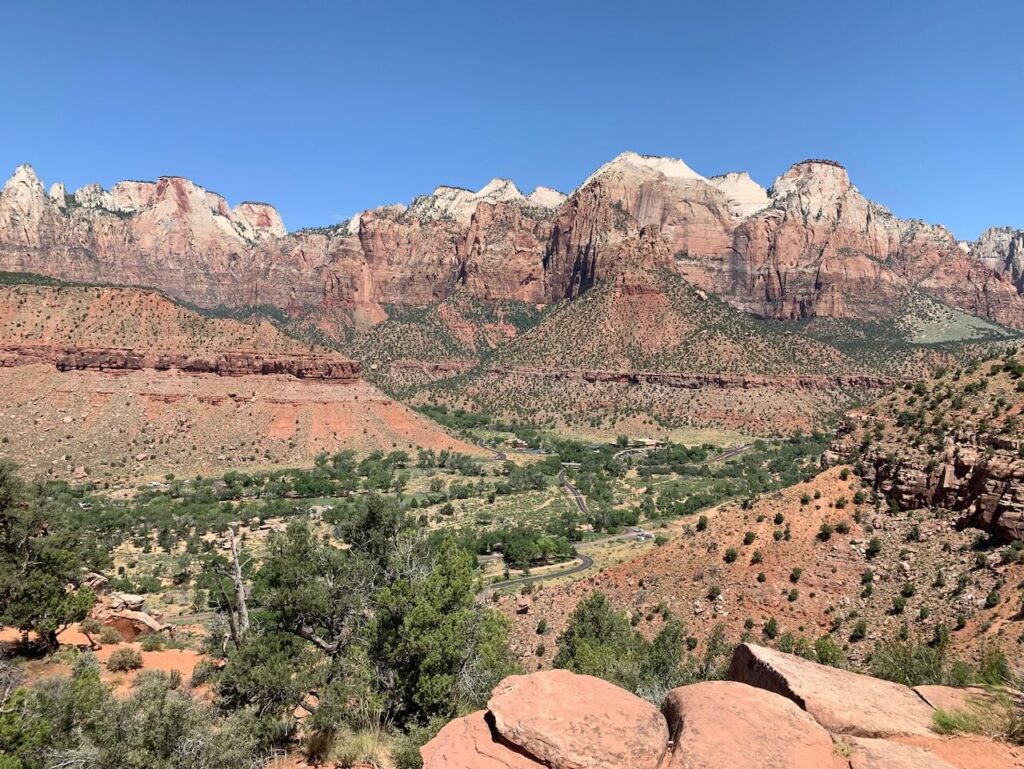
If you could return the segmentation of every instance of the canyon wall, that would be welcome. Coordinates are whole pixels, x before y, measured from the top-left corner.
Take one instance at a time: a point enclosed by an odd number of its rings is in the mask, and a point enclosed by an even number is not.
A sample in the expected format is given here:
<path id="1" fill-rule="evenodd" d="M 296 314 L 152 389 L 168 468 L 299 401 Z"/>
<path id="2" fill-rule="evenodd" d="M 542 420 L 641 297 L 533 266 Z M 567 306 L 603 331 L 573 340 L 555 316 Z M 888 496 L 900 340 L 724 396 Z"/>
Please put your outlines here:
<path id="1" fill-rule="evenodd" d="M 899 218 L 862 196 L 841 166 L 831 161 L 810 160 L 795 164 L 766 191 L 742 173 L 706 179 L 678 160 L 625 153 L 600 168 L 569 197 L 543 187 L 526 196 L 510 182 L 496 179 L 477 192 L 443 186 L 411 203 L 369 210 L 341 225 L 288 233 L 275 208 L 250 201 L 231 208 L 222 197 L 180 177 L 163 177 L 155 182 L 120 182 L 108 191 L 92 184 L 70 195 L 57 183 L 48 193 L 29 166 L 19 167 L 0 193 L 0 270 L 31 272 L 73 281 L 150 286 L 205 308 L 273 306 L 290 313 L 320 306 L 364 327 L 387 317 L 387 306 L 424 306 L 441 301 L 459 287 L 486 300 L 512 299 L 541 304 L 579 295 L 643 252 L 645 267 L 668 268 L 744 310 L 768 318 L 848 317 L 869 320 L 887 317 L 895 303 L 914 287 L 968 312 L 1009 325 L 1024 327 L 1021 232 L 991 229 L 978 243 L 964 247 L 943 227 Z M 654 238 L 659 247 L 637 246 Z"/>

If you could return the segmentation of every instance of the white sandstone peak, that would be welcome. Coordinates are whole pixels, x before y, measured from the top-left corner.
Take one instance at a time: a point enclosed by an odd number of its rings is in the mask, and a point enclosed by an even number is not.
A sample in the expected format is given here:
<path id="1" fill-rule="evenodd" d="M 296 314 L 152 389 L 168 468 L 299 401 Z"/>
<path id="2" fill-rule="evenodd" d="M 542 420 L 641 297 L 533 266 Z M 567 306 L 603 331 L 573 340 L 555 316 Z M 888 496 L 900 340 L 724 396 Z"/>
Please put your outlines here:
<path id="1" fill-rule="evenodd" d="M 67 194 L 65 185 L 61 182 L 57 182 L 52 184 L 49 191 L 49 198 L 57 207 L 62 209 L 66 208 L 67 203 L 66 198 Z"/>
<path id="2" fill-rule="evenodd" d="M 550 187 L 538 186 L 527 197 L 527 201 L 532 205 L 545 208 L 557 208 L 566 200 L 567 196 L 563 193 Z"/>
<path id="3" fill-rule="evenodd" d="M 642 155 L 632 151 L 622 153 L 602 166 L 584 181 L 581 187 L 585 186 L 597 178 L 609 173 L 619 173 L 624 175 L 656 173 L 670 179 L 675 179 L 687 181 L 707 181 L 705 177 L 692 170 L 682 159 L 666 157 Z"/>
<path id="4" fill-rule="evenodd" d="M 754 214 L 770 205 L 770 199 L 766 189 L 758 184 L 745 172 L 731 172 L 709 178 L 708 182 L 722 192 L 728 200 L 731 212 L 735 216 L 744 218 Z"/>
<path id="5" fill-rule="evenodd" d="M 32 166 L 28 164 L 20 164 L 4 185 L 4 189 L 12 188 L 16 186 L 27 186 L 40 191 L 44 191 L 43 185 L 38 178 Z"/>
<path id="6" fill-rule="evenodd" d="M 422 218 L 430 219 L 451 218 L 458 222 L 465 224 L 469 222 L 479 203 L 484 202 L 492 203 L 514 201 L 522 201 L 526 199 L 516 185 L 511 180 L 494 178 L 476 192 L 466 189 L 441 185 L 431 195 L 417 198 L 410 207 L 411 211 Z"/>

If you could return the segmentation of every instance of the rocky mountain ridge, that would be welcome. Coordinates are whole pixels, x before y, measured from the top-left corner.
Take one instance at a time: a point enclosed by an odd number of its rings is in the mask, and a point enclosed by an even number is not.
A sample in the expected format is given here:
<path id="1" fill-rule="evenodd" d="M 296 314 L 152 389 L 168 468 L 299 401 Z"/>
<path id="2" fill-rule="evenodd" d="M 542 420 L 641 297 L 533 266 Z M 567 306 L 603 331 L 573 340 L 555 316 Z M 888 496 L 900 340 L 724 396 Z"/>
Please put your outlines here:
<path id="1" fill-rule="evenodd" d="M 387 206 L 362 213 L 343 225 L 287 233 L 276 209 L 261 203 L 243 203 L 231 208 L 223 198 L 181 177 L 163 177 L 155 182 L 120 182 L 108 191 L 91 184 L 69 195 L 59 183 L 48 194 L 29 166 L 19 167 L 0 193 L 0 269 L 38 273 L 72 280 L 151 286 L 203 307 L 274 307 L 293 313 L 316 307 L 358 328 L 386 318 L 390 307 L 435 305 L 460 287 L 479 298 L 544 304 L 576 296 L 617 273 L 622 262 L 645 250 L 648 262 L 678 273 L 696 285 L 757 316 L 781 319 L 822 317 L 885 318 L 892 302 L 914 288 L 975 315 L 1024 328 L 1019 235 L 992 230 L 965 251 L 945 228 L 899 218 L 862 196 L 841 166 L 830 161 L 807 160 L 793 166 L 766 191 L 742 173 L 705 178 L 679 160 L 624 153 L 600 168 L 567 198 L 545 187 L 524 196 L 511 181 L 496 179 L 477 192 L 444 186 L 406 206 Z"/>

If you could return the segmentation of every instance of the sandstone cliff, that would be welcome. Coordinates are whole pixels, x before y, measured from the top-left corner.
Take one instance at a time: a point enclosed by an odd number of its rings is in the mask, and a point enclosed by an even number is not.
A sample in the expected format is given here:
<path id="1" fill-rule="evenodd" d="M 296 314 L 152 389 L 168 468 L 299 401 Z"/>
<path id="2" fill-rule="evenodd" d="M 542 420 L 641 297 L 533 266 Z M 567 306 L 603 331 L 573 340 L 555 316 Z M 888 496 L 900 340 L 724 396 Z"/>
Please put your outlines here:
<path id="1" fill-rule="evenodd" d="M 1024 539 L 1024 435 L 1019 424 L 1024 410 L 1024 365 L 1018 352 L 1010 351 L 1005 357 L 940 375 L 893 394 L 864 411 L 854 413 L 850 428 L 823 459 L 826 464 L 843 458 L 857 461 L 864 479 L 893 502 L 898 509 L 935 508 L 948 510 L 958 516 L 960 525 L 980 528 L 1003 540 Z"/>
<path id="2" fill-rule="evenodd" d="M 389 206 L 361 213 L 344 225 L 287 233 L 278 213 L 265 203 L 241 203 L 232 209 L 222 197 L 180 177 L 163 177 L 155 182 L 120 182 L 108 191 L 91 184 L 69 195 L 58 182 L 48 194 L 29 166 L 19 167 L 0 193 L 0 269 L 44 274 L 77 281 L 153 286 L 203 307 L 275 307 L 290 312 L 323 307 L 349 325 L 364 327 L 383 320 L 389 306 L 424 306 L 441 301 L 461 285 L 475 297 L 545 303 L 576 296 L 617 273 L 620 263 L 636 250 L 630 243 L 653 233 L 661 245 L 659 263 L 748 312 L 771 318 L 845 317 L 873 320 L 887 317 L 892 303 L 914 287 L 968 312 L 1024 328 L 1019 232 L 991 231 L 965 251 L 944 228 L 898 218 L 860 195 L 843 168 L 829 161 L 804 161 L 783 174 L 767 192 L 743 173 L 705 178 L 678 160 L 625 153 L 600 168 L 568 198 L 546 187 L 524 196 L 510 180 L 493 180 L 477 192 L 444 186 L 406 206 Z"/>

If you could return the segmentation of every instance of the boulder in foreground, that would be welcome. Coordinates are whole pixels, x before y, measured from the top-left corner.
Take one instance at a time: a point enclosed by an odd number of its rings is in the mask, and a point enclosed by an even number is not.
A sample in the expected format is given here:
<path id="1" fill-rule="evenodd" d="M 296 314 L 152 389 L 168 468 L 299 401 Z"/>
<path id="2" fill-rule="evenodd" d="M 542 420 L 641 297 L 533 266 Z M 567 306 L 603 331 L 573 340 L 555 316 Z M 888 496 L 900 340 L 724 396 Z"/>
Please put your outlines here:
<path id="1" fill-rule="evenodd" d="M 498 740 L 487 722 L 487 711 L 481 710 L 453 721 L 442 728 L 435 738 L 421 748 L 424 769 L 541 769 L 543 765 Z"/>
<path id="2" fill-rule="evenodd" d="M 790 699 L 807 712 L 821 725 L 835 734 L 874 738 L 906 734 L 929 735 L 931 731 L 933 709 L 908 687 L 812 662 L 796 656 L 752 644 L 741 644 L 736 648 L 727 677 L 731 680 L 774 692 Z"/>
<path id="3" fill-rule="evenodd" d="M 501 738 L 552 769 L 656 769 L 667 752 L 668 730 L 665 720 L 654 706 L 635 695 L 598 678 L 580 675 L 564 670 L 549 670 L 528 675 L 508 677 L 495 688 L 488 705 L 496 730 Z"/>
<path id="4" fill-rule="evenodd" d="M 774 693 L 733 682 L 716 681 L 695 684 L 674 689 L 668 694 L 662 710 L 669 724 L 674 746 L 666 769 L 829 769 L 835 759 L 832 740 L 826 731 L 791 701 Z"/>

